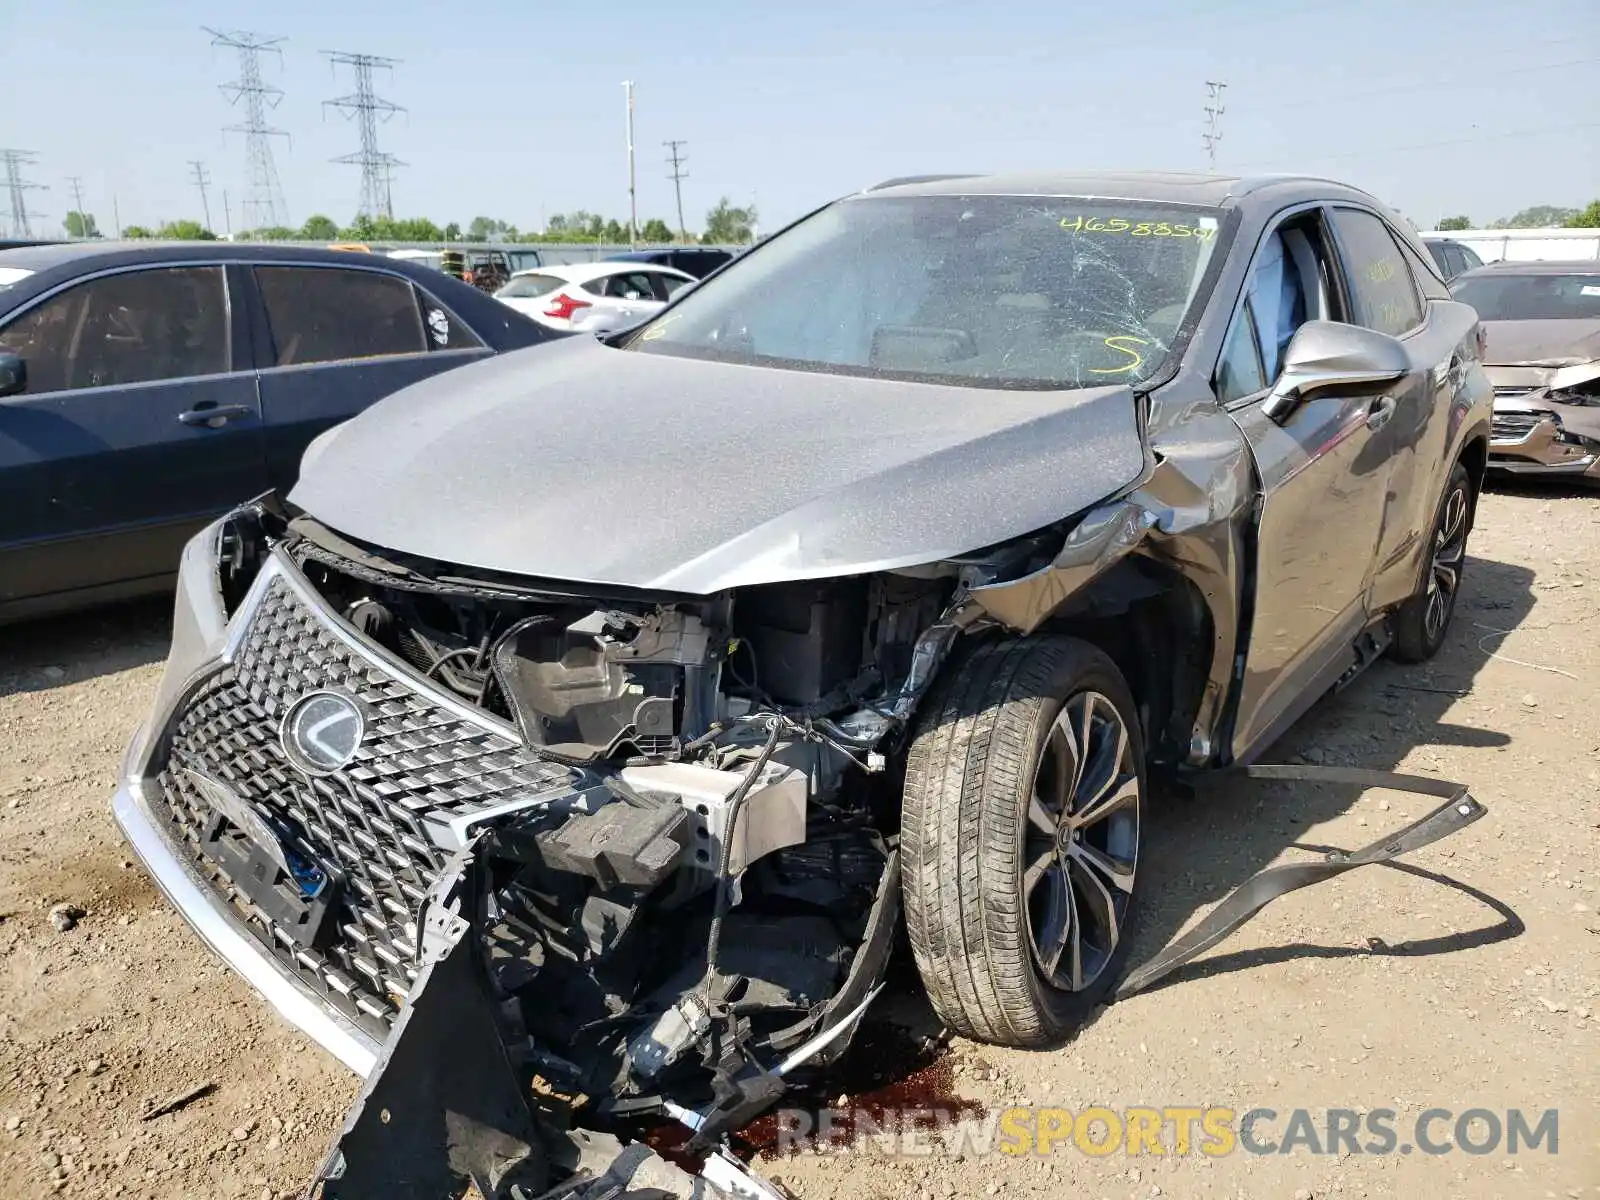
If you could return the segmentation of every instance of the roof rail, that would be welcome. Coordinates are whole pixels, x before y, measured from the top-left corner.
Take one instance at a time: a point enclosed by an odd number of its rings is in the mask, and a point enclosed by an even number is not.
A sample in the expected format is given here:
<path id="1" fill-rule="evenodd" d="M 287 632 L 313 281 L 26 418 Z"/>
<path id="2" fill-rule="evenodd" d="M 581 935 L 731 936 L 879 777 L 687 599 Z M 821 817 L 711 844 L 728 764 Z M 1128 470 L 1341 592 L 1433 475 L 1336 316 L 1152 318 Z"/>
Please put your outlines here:
<path id="1" fill-rule="evenodd" d="M 967 173 L 942 173 L 904 176 L 892 178 L 863 189 L 865 193 L 896 186 L 980 177 L 978 173 L 969 172 Z"/>

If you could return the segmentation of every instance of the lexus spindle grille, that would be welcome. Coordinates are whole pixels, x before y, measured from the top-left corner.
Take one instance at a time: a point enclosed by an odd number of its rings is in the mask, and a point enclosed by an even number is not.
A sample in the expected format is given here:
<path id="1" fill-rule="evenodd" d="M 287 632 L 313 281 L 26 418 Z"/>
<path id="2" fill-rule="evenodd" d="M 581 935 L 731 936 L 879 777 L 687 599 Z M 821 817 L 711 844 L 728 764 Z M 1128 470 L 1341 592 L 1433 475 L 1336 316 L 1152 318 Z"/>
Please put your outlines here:
<path id="1" fill-rule="evenodd" d="M 369 657 L 334 633 L 280 574 L 265 589 L 232 661 L 203 683 L 180 711 L 157 781 L 167 816 L 195 862 L 256 938 L 332 1004 L 381 1040 L 415 978 L 419 907 L 449 855 L 430 838 L 423 820 L 445 821 L 572 788 L 575 772 L 539 759 L 489 725 L 470 720 L 426 694 L 398 670 Z M 235 880 L 207 843 L 219 815 L 190 771 L 220 783 L 282 834 L 288 851 L 329 871 L 332 905 L 313 943 L 305 945 L 249 895 L 250 881 Z M 351 762 L 330 776 L 309 776 L 292 765 L 281 746 L 280 729 L 284 715 L 303 695 L 329 689 L 356 699 L 366 718 L 365 734 Z"/>

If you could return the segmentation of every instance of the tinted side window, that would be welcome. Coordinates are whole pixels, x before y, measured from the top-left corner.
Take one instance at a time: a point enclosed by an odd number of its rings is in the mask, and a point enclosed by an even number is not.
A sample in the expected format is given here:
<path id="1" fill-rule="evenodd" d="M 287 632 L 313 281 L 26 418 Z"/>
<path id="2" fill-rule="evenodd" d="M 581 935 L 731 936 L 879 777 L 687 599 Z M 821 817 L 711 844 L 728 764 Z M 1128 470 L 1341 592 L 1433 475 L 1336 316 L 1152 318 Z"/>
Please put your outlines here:
<path id="1" fill-rule="evenodd" d="M 337 268 L 264 266 L 255 268 L 274 345 L 276 364 L 280 366 L 418 353 L 427 350 L 421 315 L 410 282 L 386 274 Z"/>
<path id="2" fill-rule="evenodd" d="M 1459 247 L 1463 262 L 1463 270 L 1470 270 L 1483 266 L 1483 260 L 1469 247 L 1463 245 Z"/>
<path id="3" fill-rule="evenodd" d="M 655 300 L 655 290 L 652 284 L 653 272 L 630 272 L 609 277 L 605 282 L 604 294 L 613 298 Z"/>
<path id="4" fill-rule="evenodd" d="M 656 271 L 644 273 L 651 286 L 651 291 L 644 297 L 664 301 L 669 298 L 674 291 L 686 281 L 680 280 L 675 276 Z"/>
<path id="5" fill-rule="evenodd" d="M 555 275 L 540 273 L 514 275 L 496 294 L 508 298 L 530 298 L 544 295 L 560 288 L 563 283 L 562 278 Z"/>
<path id="6" fill-rule="evenodd" d="M 1342 250 L 1351 291 L 1355 322 L 1378 331 L 1397 336 L 1412 330 L 1421 323 L 1423 314 L 1410 271 L 1396 242 L 1382 221 L 1370 214 L 1351 209 L 1336 209 L 1333 218 Z"/>
<path id="7" fill-rule="evenodd" d="M 674 276 L 657 275 L 656 279 L 660 292 L 660 296 L 663 300 L 670 299 L 676 292 L 695 281 L 682 279 Z"/>
<path id="8" fill-rule="evenodd" d="M 228 310 L 223 271 L 215 266 L 132 270 L 77 285 L 26 312 L 0 331 L 0 347 L 20 355 L 27 363 L 29 394 L 95 387 L 124 385 L 221 373 L 229 369 Z"/>

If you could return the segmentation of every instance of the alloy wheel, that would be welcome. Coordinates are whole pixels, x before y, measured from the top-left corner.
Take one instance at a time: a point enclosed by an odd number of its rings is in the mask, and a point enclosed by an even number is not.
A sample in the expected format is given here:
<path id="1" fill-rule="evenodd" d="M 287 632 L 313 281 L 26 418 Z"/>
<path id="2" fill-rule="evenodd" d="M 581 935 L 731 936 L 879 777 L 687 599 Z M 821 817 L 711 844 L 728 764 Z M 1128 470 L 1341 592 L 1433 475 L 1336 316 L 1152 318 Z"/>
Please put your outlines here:
<path id="1" fill-rule="evenodd" d="M 1427 603 L 1424 615 L 1424 632 L 1431 643 L 1440 637 L 1454 605 L 1460 583 L 1467 533 L 1468 499 L 1466 489 L 1459 486 L 1452 489 L 1446 500 L 1435 535 L 1427 589 Z"/>
<path id="2" fill-rule="evenodd" d="M 1022 884 L 1032 953 L 1039 976 L 1052 987 L 1076 993 L 1092 985 L 1106 968 L 1120 942 L 1132 895 L 1139 847 L 1141 804 L 1139 765 L 1123 717 L 1107 696 L 1086 690 L 1069 697 L 1051 727 L 1038 762 L 1028 811 L 1027 848 Z"/>

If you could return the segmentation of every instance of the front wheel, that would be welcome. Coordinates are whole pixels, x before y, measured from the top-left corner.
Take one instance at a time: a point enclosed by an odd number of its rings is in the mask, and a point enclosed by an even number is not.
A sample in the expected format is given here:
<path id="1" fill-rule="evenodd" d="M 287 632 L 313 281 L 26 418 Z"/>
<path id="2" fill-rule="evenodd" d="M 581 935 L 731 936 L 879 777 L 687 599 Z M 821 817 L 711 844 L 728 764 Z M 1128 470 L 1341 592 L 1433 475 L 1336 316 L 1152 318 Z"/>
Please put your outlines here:
<path id="1" fill-rule="evenodd" d="M 1116 665 L 1101 651 L 1078 639 L 1049 636 L 981 645 L 950 671 L 927 703 L 907 760 L 902 846 L 903 893 L 908 932 L 921 978 L 939 1017 L 958 1033 L 973 1039 L 1014 1046 L 1055 1045 L 1086 1017 L 1115 981 L 1128 943 L 1147 780 L 1142 739 L 1132 696 Z"/>
<path id="2" fill-rule="evenodd" d="M 1392 655 L 1401 662 L 1418 663 L 1431 659 L 1443 645 L 1456 605 L 1465 564 L 1467 536 L 1471 529 L 1474 497 L 1471 479 L 1464 465 L 1458 462 L 1453 467 L 1430 534 L 1427 551 L 1430 556 L 1421 590 L 1402 604 L 1395 614 Z"/>

